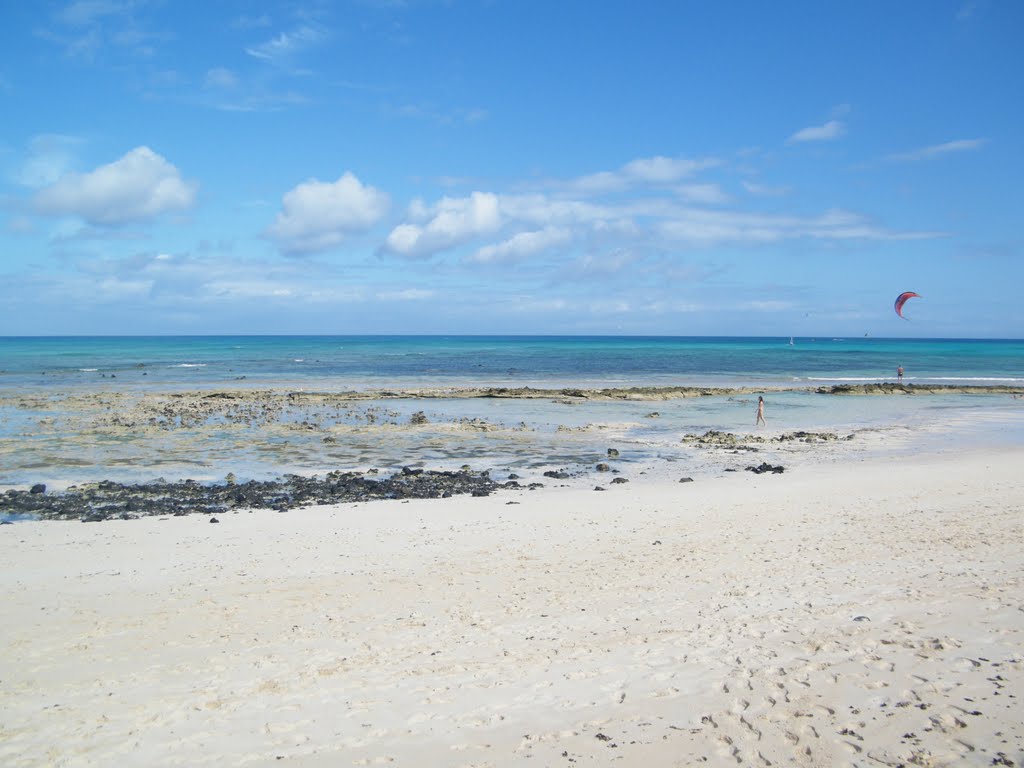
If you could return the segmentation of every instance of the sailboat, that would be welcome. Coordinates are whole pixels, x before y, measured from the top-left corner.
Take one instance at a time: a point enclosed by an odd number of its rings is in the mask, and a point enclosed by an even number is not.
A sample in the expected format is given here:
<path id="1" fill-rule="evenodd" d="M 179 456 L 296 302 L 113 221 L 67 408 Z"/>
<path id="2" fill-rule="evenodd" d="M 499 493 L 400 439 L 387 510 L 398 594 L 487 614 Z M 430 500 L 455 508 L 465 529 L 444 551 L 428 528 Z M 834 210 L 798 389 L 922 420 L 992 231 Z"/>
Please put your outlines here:
<path id="1" fill-rule="evenodd" d="M 790 346 L 794 346 L 794 339 L 791 335 L 788 345 Z"/>

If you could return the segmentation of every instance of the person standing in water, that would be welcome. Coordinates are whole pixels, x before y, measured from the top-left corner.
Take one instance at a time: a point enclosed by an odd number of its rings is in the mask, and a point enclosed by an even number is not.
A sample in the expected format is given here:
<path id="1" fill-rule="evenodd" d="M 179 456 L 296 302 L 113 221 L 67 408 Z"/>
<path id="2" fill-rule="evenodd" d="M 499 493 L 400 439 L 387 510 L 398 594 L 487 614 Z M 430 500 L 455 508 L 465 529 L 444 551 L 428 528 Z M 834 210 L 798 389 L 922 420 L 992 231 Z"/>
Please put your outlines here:
<path id="1" fill-rule="evenodd" d="M 764 417 L 764 401 L 763 396 L 759 396 L 757 410 L 757 414 L 756 419 L 755 426 L 762 425 L 766 425 Z"/>
<path id="2" fill-rule="evenodd" d="M 897 368 L 897 375 L 898 383 L 902 383 L 903 379 L 904 370 L 901 364 Z"/>

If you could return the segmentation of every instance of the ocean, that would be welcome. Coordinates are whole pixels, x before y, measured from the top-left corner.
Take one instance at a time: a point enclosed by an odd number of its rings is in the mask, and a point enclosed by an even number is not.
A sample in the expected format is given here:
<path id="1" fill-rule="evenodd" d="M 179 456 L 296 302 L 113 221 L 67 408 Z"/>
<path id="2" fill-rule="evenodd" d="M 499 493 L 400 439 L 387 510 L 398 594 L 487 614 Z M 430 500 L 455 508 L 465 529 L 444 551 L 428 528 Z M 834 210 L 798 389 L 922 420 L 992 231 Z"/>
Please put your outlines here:
<path id="1" fill-rule="evenodd" d="M 118 388 L 206 388 L 239 385 L 263 387 L 329 387 L 333 389 L 406 388 L 437 386 L 764 386 L 768 387 L 893 380 L 897 366 L 904 366 L 906 382 L 1024 385 L 1024 340 L 853 338 L 502 336 L 248 336 L 122 337 L 0 337 L 0 388 L 27 387 L 82 389 L 107 387 L 110 377 L 118 377 Z"/>
<path id="2" fill-rule="evenodd" d="M 1024 402 L 1006 388 L 1024 388 L 1024 340 L 817 338 L 386 336 L 250 336 L 138 337 L 0 337 L 0 488 L 24 488 L 40 482 L 52 488 L 102 480 L 137 482 L 158 478 L 218 482 L 230 473 L 241 481 L 340 470 L 464 467 L 541 481 L 545 470 L 562 469 L 582 477 L 617 450 L 615 471 L 628 475 L 668 473 L 698 477 L 723 471 L 722 457 L 681 442 L 681 436 L 714 430 L 753 434 L 757 393 L 766 397 L 767 436 L 798 430 L 853 436 L 842 454 L 913 451 L 917 445 L 959 450 L 971 444 L 1024 443 Z M 904 384 L 981 386 L 994 389 L 923 395 L 822 395 L 815 390 L 829 385 L 895 381 L 897 366 L 905 368 Z M 561 388 L 722 387 L 730 391 L 694 398 L 587 400 L 559 395 Z M 551 395 L 532 399 L 464 396 L 458 390 L 477 387 L 546 389 Z M 406 390 L 451 389 L 451 395 L 421 399 Z"/>

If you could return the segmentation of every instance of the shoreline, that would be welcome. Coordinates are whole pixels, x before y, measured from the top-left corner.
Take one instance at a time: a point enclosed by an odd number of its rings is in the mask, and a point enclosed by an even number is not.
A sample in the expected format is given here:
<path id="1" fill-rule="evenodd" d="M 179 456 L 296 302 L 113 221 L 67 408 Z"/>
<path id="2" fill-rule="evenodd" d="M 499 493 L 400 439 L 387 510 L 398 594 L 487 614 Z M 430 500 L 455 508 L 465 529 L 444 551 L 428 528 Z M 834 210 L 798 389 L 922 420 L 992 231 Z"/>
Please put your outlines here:
<path id="1" fill-rule="evenodd" d="M 154 516 L 206 515 L 218 523 L 217 515 L 264 509 L 287 513 L 314 506 L 400 499 L 443 499 L 460 495 L 487 496 L 500 490 L 535 491 L 554 481 L 599 482 L 594 491 L 607 491 L 606 485 L 620 485 L 631 481 L 627 469 L 618 463 L 619 449 L 607 449 L 607 459 L 586 467 L 544 471 L 541 477 L 529 481 L 512 472 L 504 481 L 491 478 L 488 470 L 476 471 L 466 464 L 458 472 L 406 467 L 390 475 L 373 468 L 365 472 L 333 471 L 324 476 L 291 474 L 268 481 L 238 482 L 231 472 L 224 482 L 199 483 L 193 480 L 126 483 L 109 480 L 72 485 L 53 493 L 42 482 L 27 489 L 10 488 L 0 494 L 0 516 L 12 521 L 41 520 L 80 520 L 84 522 L 101 522 L 114 519 L 131 520 Z M 679 442 L 715 452 L 726 451 L 733 456 L 749 456 L 774 445 L 803 443 L 809 447 L 853 440 L 855 436 L 798 431 L 773 435 L 737 434 L 710 430 L 702 435 L 684 434 Z M 742 467 L 744 471 L 783 473 L 786 467 L 762 461 Z M 720 472 L 736 472 L 739 468 L 721 460 Z M 804 457 L 804 467 L 812 464 L 813 458 Z M 693 482 L 693 477 L 684 477 L 679 482 Z M 638 471 L 645 475 L 650 468 Z"/>
<path id="2" fill-rule="evenodd" d="M 990 384 L 932 384 L 898 383 L 881 380 L 877 382 L 833 384 L 829 385 L 695 386 L 640 385 L 615 387 L 560 387 L 444 386 L 347 390 L 298 389 L 277 387 L 249 388 L 211 384 L 209 388 L 183 389 L 135 388 L 66 392 L 54 392 L 44 387 L 8 392 L 0 391 L 0 402 L 22 407 L 47 400 L 88 403 L 98 401 L 108 404 L 111 399 L 166 400 L 171 402 L 194 401 L 233 401 L 282 400 L 292 404 L 322 404 L 401 399 L 480 399 L 608 401 L 632 400 L 653 401 L 721 396 L 750 395 L 767 392 L 833 395 L 926 395 L 959 394 L 1024 395 L 1024 385 Z"/>
<path id="3" fill-rule="evenodd" d="M 692 437 L 711 432 L 728 434 L 733 444 L 749 431 L 755 390 L 633 387 L 613 390 L 534 389 L 386 390 L 353 398 L 350 393 L 238 390 L 177 392 L 25 393 L 0 397 L 0 460 L 5 466 L 0 493 L 26 491 L 43 484 L 51 491 L 102 484 L 171 486 L 164 493 L 200 500 L 193 487 L 238 482 L 282 483 L 290 476 L 313 478 L 340 473 L 382 476 L 402 471 L 491 473 L 497 483 L 522 478 L 524 483 L 546 482 L 541 473 L 555 471 L 600 483 L 621 471 L 626 478 L 672 471 L 700 478 L 721 473 L 724 464 Z M 769 398 L 769 426 L 743 439 L 765 450 L 788 434 L 857 436 L 848 446 L 850 455 L 893 452 L 915 441 L 937 442 L 947 433 L 959 444 L 985 443 L 990 424 L 1004 443 L 1024 442 L 1024 409 L 1000 389 L 872 384 L 830 387 L 827 394 L 805 389 L 774 392 Z M 606 478 L 593 472 L 612 452 L 617 453 Z M 303 495 L 320 501 L 345 500 L 318 492 Z M 809 449 L 826 457 L 836 446 L 818 445 Z M 120 510 L 133 517 L 144 500 Z M 8 513 L 33 511 L 20 503 Z"/>
<path id="4" fill-rule="evenodd" d="M 229 516 L 215 527 L 198 515 L 84 526 L 69 522 L 0 527 L 9 583 L 0 670 L 0 757 L 6 765 L 174 765 L 317 766 L 375 764 L 457 766 L 596 765 L 752 764 L 981 766 L 1019 764 L 1024 755 L 1024 617 L 1021 612 L 1024 449 L 902 455 L 897 473 L 887 458 L 795 466 L 782 475 L 742 473 L 697 483 L 632 482 L 603 495 L 578 486 L 514 494 L 314 507 L 292 516 L 265 511 Z"/>

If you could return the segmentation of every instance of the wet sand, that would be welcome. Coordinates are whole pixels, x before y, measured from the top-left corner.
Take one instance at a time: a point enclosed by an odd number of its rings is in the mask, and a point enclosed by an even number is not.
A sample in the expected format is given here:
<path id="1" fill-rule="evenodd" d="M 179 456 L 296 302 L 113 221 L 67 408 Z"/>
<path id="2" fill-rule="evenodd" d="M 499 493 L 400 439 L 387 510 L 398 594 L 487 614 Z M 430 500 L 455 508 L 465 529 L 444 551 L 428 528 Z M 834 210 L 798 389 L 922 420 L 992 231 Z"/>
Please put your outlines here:
<path id="1" fill-rule="evenodd" d="M 909 454 L 889 459 L 791 464 L 783 475 L 739 472 L 689 483 L 636 479 L 598 493 L 583 486 L 497 493 L 488 497 L 379 502 L 223 515 L 216 526 L 203 515 L 106 522 L 39 522 L 0 526 L 0 551 L 7 581 L 0 638 L 0 763 L 11 766 L 323 766 L 356 765 L 508 766 L 623 765 L 969 766 L 1020 765 L 1024 759 L 1024 546 L 1024 451 L 1017 449 L 950 455 Z"/>

